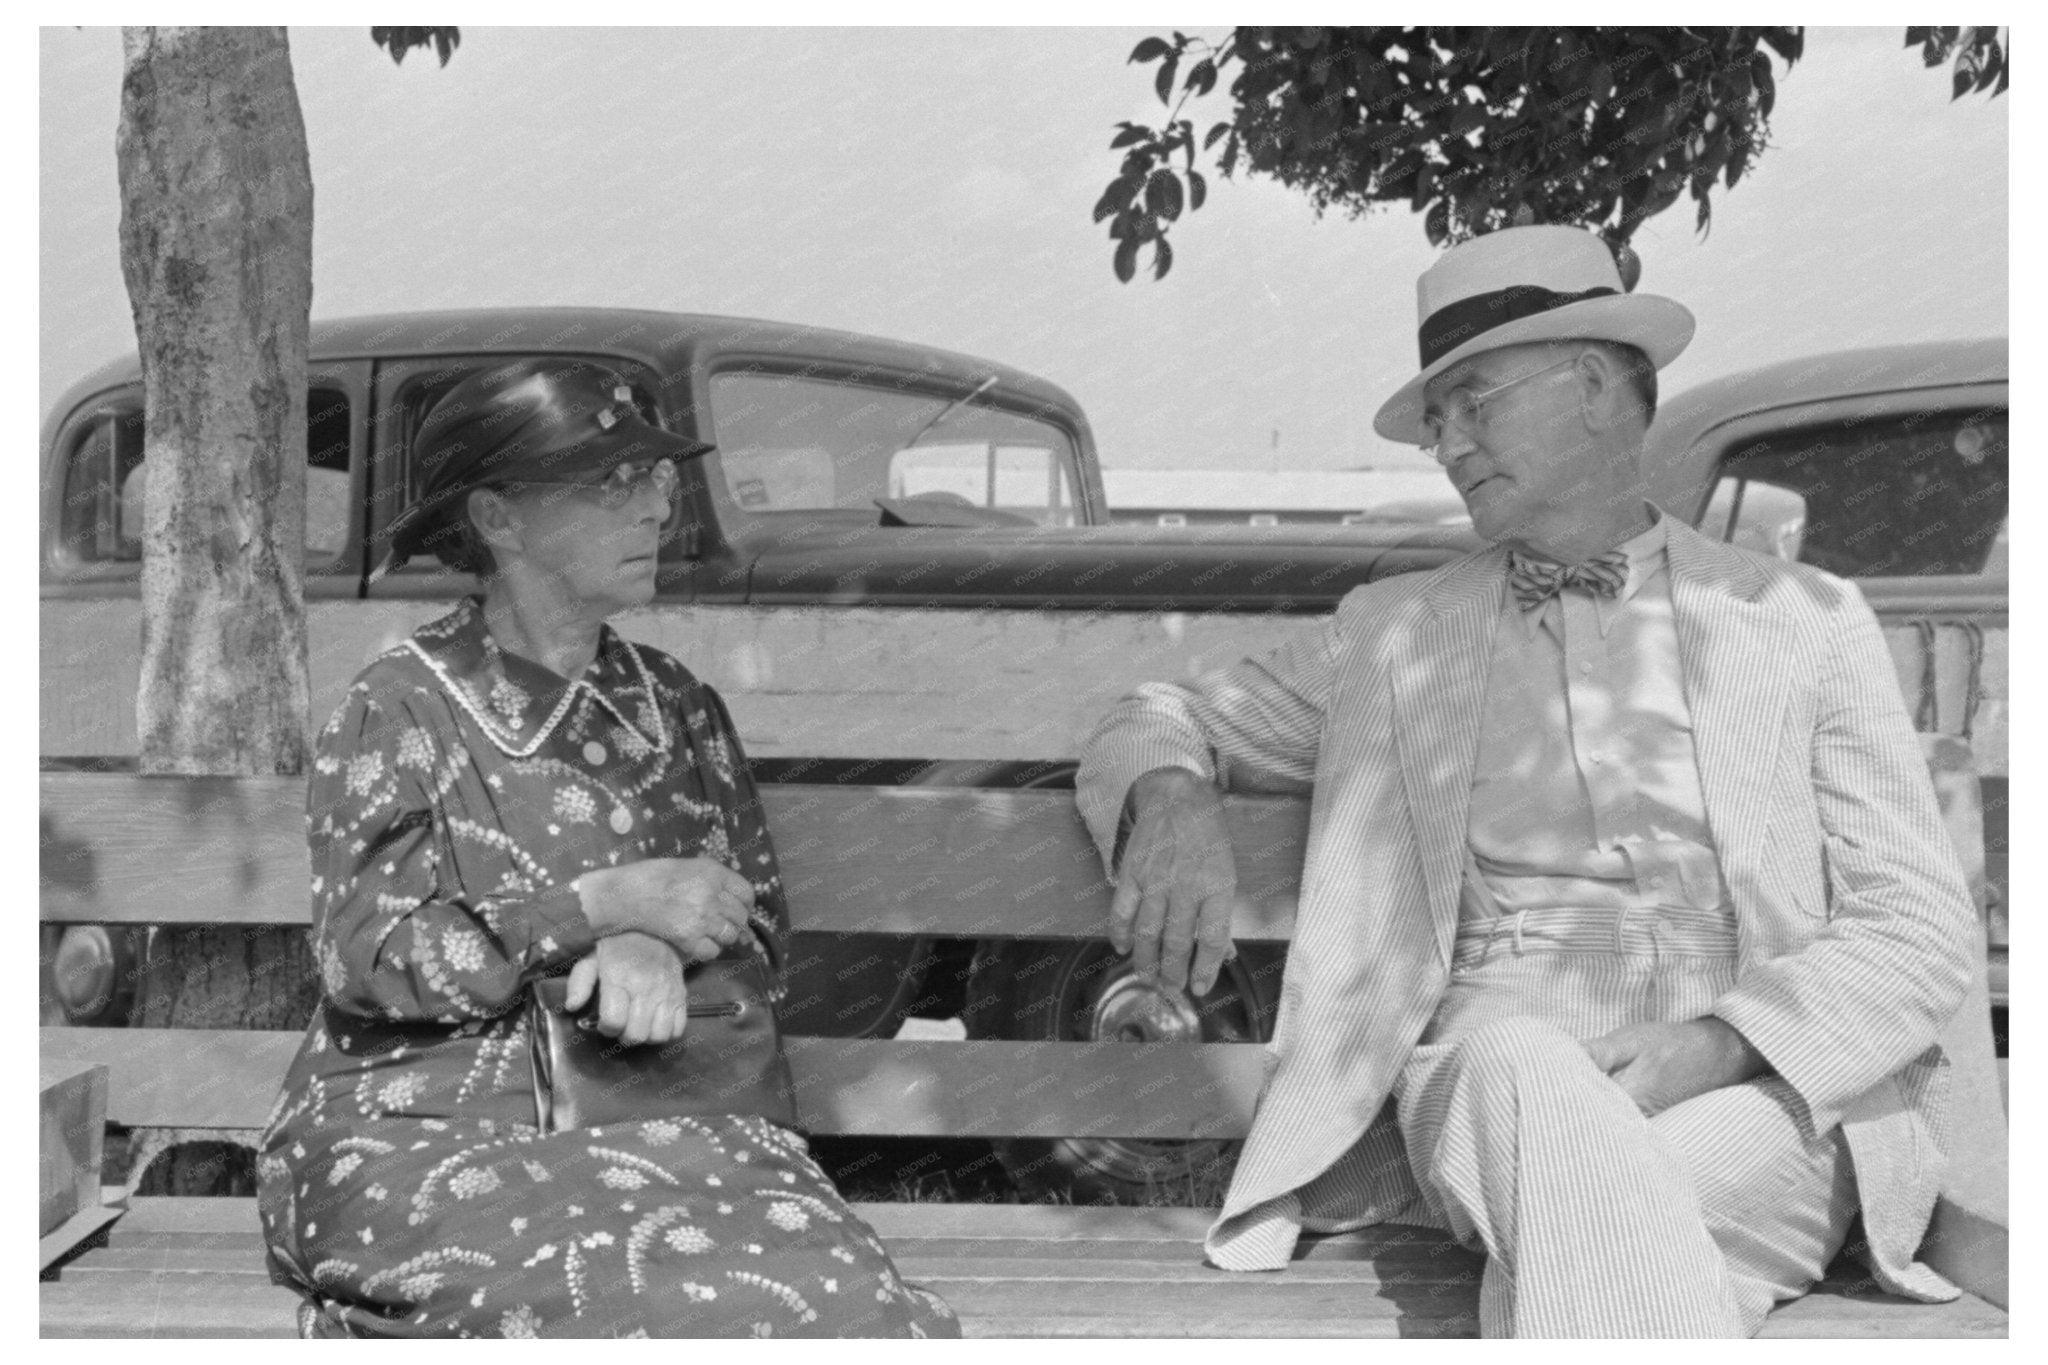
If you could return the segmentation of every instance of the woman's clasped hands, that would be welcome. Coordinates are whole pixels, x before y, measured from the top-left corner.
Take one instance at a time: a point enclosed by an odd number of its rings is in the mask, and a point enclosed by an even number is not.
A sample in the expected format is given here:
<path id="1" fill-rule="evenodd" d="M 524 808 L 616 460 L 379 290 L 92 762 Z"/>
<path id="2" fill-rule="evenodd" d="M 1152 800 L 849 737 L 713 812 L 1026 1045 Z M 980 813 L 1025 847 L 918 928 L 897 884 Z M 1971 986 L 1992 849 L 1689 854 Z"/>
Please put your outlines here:
<path id="1" fill-rule="evenodd" d="M 569 973 L 566 1005 L 571 1011 L 580 1010 L 596 991 L 599 1031 L 628 1045 L 671 1042 L 685 1033 L 687 1000 L 683 969 L 689 962 L 712 960 L 746 935 L 755 897 L 750 883 L 722 863 L 706 858 L 659 858 L 584 873 L 576 882 L 586 915 L 599 937 L 595 951 L 577 962 Z"/>

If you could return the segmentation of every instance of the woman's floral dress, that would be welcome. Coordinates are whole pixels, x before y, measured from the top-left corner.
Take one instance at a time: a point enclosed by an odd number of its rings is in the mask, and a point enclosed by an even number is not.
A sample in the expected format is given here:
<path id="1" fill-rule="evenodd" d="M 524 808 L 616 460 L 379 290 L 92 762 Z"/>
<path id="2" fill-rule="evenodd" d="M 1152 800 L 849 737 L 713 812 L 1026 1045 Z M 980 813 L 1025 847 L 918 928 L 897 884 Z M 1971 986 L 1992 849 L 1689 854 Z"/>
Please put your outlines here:
<path id="1" fill-rule="evenodd" d="M 755 1117 L 672 1118 L 541 1136 L 536 1128 L 524 1011 L 527 984 L 591 952 L 596 941 L 571 882 L 583 871 L 647 857 L 717 857 L 754 883 L 756 949 L 779 967 L 786 918 L 775 858 L 731 723 L 717 695 L 665 654 L 633 646 L 605 627 L 594 664 L 574 684 L 495 645 L 474 597 L 370 664 L 321 735 L 309 796 L 314 944 L 324 995 L 265 1132 L 259 1161 L 260 1205 L 273 1278 L 303 1295 L 298 1325 L 307 1336 L 955 1336 L 958 1324 L 938 1297 L 901 1281 L 882 1245 L 843 1201 L 796 1134 Z"/>

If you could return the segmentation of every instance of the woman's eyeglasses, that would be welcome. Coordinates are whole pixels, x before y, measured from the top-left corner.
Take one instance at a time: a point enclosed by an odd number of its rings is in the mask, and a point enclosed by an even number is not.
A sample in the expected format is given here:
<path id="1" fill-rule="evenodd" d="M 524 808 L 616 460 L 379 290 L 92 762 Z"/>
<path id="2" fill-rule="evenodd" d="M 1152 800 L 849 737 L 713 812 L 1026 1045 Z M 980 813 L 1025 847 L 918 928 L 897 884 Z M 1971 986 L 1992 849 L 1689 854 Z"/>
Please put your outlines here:
<path id="1" fill-rule="evenodd" d="M 593 494 L 599 505 L 609 510 L 615 510 L 628 505 L 643 488 L 651 488 L 667 503 L 672 505 L 679 485 L 679 473 L 673 460 L 665 457 L 651 462 L 627 462 L 616 466 L 600 479 L 564 479 L 548 480 L 526 479 L 507 482 L 514 485 L 575 487 Z"/>

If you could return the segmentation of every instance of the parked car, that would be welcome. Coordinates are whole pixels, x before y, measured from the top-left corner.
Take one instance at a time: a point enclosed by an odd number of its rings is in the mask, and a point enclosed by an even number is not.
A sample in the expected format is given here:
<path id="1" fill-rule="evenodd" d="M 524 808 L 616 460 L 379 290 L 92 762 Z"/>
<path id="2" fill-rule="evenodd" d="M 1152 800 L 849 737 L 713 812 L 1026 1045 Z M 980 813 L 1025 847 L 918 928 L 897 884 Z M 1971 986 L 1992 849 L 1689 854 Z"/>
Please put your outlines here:
<path id="1" fill-rule="evenodd" d="M 1416 521 L 1179 527 L 1110 525 L 1086 414 L 1059 386 L 1000 364 L 894 341 L 767 322 L 622 310 L 542 309 L 394 315 L 314 324 L 309 396 L 307 578 L 315 696 L 336 695 L 363 657 L 404 630 L 403 604 L 456 597 L 474 584 L 429 562 L 379 574 L 384 532 L 413 484 L 409 441 L 431 401 L 476 368 L 535 353 L 598 358 L 626 375 L 648 420 L 719 447 L 690 471 L 664 541 L 655 612 L 802 612 L 811 624 L 858 607 L 861 633 L 888 632 L 893 654 L 938 658 L 988 697 L 1004 697 L 1016 662 L 982 626 L 987 613 L 1049 613 L 1070 648 L 1134 615 L 1244 619 L 1246 641 L 1274 617 L 1325 614 L 1355 585 L 1439 564 L 1479 544 L 1447 500 Z M 1848 351 L 1767 366 L 1702 385 L 1664 403 L 1645 455 L 1658 502 L 1712 535 L 1857 579 L 1884 621 L 1919 726 L 1969 740 L 1984 793 L 1995 990 L 2005 1009 L 2007 344 L 1990 340 Z M 957 1012 L 984 1037 L 1252 1040 L 1268 1036 L 1284 951 L 1250 944 L 1200 1004 L 1137 982 L 1107 946 L 1002 941 L 900 945 L 849 936 L 796 945 L 792 1031 L 850 1036 L 895 1031 L 907 1016 Z M 44 762 L 116 761 L 133 752 L 132 724 L 75 688 L 133 650 L 143 443 L 140 371 L 131 357 L 80 380 L 51 411 L 43 431 L 42 617 Z M 1043 740 L 1030 758 L 945 755 L 932 746 L 928 719 L 908 700 L 881 713 L 893 730 L 847 726 L 820 749 L 755 756 L 762 780 L 1071 785 L 1072 755 Z M 1221 1146 L 1090 1139 L 1008 1143 L 1004 1155 L 1024 1183 L 1068 1187 L 1080 1198 L 1130 1198 L 1159 1183 L 1180 1183 L 1223 1154 Z M 117 1015 L 119 994 L 100 989 L 124 945 L 76 931 L 73 1017 Z M 946 630 L 976 630 L 974 651 L 946 649 Z"/>

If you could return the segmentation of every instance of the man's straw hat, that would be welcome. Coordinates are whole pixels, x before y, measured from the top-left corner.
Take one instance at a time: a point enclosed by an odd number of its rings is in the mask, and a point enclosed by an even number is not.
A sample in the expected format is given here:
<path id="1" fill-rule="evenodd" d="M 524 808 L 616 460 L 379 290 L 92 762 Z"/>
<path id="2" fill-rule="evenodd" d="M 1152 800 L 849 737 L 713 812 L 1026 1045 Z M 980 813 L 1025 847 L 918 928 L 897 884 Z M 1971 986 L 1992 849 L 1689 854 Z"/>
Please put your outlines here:
<path id="1" fill-rule="evenodd" d="M 1418 279 L 1419 336 L 1422 370 L 1381 407 L 1374 420 L 1375 431 L 1389 439 L 1419 445 L 1428 439 L 1422 428 L 1424 386 L 1436 375 L 1472 355 L 1512 345 L 1559 340 L 1603 340 L 1638 346 L 1660 371 L 1681 353 L 1694 333 L 1694 315 L 1673 299 L 1627 292 L 1611 248 L 1594 233 L 1566 226 L 1528 226 L 1503 229 L 1453 247 Z"/>

